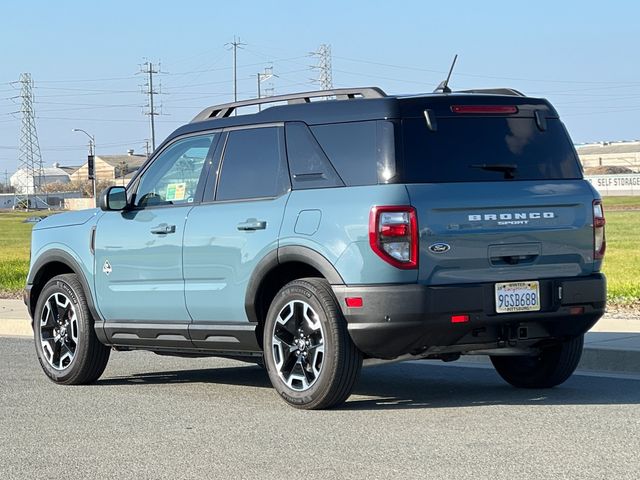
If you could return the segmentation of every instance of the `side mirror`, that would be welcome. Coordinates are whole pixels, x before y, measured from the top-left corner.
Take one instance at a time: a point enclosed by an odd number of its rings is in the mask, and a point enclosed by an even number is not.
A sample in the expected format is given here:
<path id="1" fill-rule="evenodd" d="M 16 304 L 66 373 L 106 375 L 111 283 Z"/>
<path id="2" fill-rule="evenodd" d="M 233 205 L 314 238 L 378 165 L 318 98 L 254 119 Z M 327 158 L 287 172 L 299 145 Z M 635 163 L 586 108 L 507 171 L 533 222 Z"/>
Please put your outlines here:
<path id="1" fill-rule="evenodd" d="M 102 211 L 120 211 L 124 210 L 128 207 L 126 191 L 125 187 L 121 186 L 111 186 L 103 191 L 100 196 L 99 206 Z"/>

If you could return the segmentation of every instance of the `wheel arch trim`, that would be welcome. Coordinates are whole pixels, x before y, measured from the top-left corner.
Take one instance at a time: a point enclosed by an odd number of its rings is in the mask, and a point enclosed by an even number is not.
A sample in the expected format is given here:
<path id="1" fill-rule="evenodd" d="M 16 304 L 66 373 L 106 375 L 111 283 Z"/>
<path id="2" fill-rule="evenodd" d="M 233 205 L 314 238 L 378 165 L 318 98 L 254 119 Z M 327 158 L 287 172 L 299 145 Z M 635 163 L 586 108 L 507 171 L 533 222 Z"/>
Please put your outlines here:
<path id="1" fill-rule="evenodd" d="M 79 261 L 70 253 L 56 247 L 45 252 L 37 258 L 30 269 L 26 285 L 31 286 L 43 268 L 52 263 L 60 263 L 65 265 L 76 275 L 84 290 L 89 310 L 94 319 L 94 327 L 98 338 L 102 343 L 106 343 L 106 339 L 103 326 L 104 322 L 98 311 L 94 302 L 93 292 Z M 27 307 L 32 318 L 35 313 L 35 307 L 38 299 L 30 298 L 29 303 Z"/>
<path id="2" fill-rule="evenodd" d="M 328 259 L 316 251 L 308 247 L 293 245 L 287 245 L 271 251 L 264 256 L 257 264 L 248 282 L 245 297 L 245 309 L 249 322 L 254 323 L 258 323 L 258 318 L 256 306 L 256 300 L 264 279 L 272 270 L 280 265 L 291 262 L 297 262 L 309 265 L 319 271 L 328 282 L 333 285 L 340 285 L 344 284 L 342 277 Z"/>

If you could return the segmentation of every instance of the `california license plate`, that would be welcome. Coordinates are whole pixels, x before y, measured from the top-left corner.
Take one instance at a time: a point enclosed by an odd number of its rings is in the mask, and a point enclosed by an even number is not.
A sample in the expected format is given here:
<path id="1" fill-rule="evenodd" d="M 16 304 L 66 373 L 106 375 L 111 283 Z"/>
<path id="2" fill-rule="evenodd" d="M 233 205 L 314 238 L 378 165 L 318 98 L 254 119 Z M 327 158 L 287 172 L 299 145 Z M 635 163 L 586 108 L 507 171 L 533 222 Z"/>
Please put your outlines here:
<path id="1" fill-rule="evenodd" d="M 497 283 L 495 286 L 495 291 L 496 313 L 511 313 L 515 312 L 540 311 L 540 304 L 539 281 L 523 281 L 521 282 Z"/>

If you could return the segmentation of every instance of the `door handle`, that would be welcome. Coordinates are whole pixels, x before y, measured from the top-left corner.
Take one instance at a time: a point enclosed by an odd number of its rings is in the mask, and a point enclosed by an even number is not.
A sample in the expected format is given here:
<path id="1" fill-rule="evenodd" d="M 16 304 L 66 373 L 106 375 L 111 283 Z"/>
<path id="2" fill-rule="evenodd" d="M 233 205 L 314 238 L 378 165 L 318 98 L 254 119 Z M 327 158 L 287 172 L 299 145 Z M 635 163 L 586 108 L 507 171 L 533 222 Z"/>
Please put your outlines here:
<path id="1" fill-rule="evenodd" d="M 164 223 L 152 228 L 150 231 L 152 234 L 163 235 L 171 233 L 175 233 L 176 229 L 175 225 L 169 225 Z"/>
<path id="2" fill-rule="evenodd" d="M 265 229 L 267 225 L 266 221 L 252 219 L 248 219 L 248 220 L 237 225 L 237 229 L 243 231 L 250 231 L 261 230 Z"/>

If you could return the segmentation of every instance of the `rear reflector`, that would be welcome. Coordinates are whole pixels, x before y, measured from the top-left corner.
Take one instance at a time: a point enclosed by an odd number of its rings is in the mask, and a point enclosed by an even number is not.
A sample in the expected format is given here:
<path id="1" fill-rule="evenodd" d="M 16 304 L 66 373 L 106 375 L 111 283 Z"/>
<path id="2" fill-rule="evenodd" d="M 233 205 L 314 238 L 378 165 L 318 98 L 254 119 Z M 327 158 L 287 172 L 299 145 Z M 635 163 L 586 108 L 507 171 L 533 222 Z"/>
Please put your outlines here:
<path id="1" fill-rule="evenodd" d="M 452 315 L 451 318 L 451 323 L 464 323 L 469 322 L 469 315 Z"/>
<path id="2" fill-rule="evenodd" d="M 570 314 L 573 315 L 580 315 L 584 313 L 585 312 L 585 308 L 581 306 L 577 306 L 579 307 L 571 307 L 570 310 Z"/>
<path id="3" fill-rule="evenodd" d="M 453 113 L 464 114 L 515 114 L 519 111 L 516 106 L 508 105 L 454 105 L 450 107 Z"/>
<path id="4" fill-rule="evenodd" d="M 345 299 L 347 307 L 352 308 L 362 308 L 363 306 L 363 299 L 360 297 L 346 297 Z"/>

